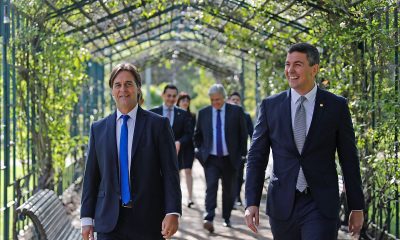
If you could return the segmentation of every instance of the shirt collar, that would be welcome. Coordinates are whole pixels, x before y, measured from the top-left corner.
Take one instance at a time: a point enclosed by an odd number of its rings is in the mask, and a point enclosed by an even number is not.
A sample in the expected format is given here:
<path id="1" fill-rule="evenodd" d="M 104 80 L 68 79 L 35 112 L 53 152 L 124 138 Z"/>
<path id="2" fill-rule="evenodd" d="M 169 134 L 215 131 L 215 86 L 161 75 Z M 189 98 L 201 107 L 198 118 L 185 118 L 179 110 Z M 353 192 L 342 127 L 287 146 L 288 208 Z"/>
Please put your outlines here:
<path id="1" fill-rule="evenodd" d="M 164 111 L 168 111 L 169 107 L 164 104 L 162 106 Z M 174 110 L 174 106 L 171 107 L 172 111 Z"/>
<path id="2" fill-rule="evenodd" d="M 129 115 L 131 119 L 136 119 L 137 112 L 138 108 L 138 104 L 126 115 Z M 120 119 L 121 116 L 125 114 L 122 114 L 119 110 L 118 108 L 117 111 L 117 120 Z"/>
<path id="3" fill-rule="evenodd" d="M 309 102 L 311 102 L 315 101 L 317 89 L 317 86 L 314 82 L 314 86 L 311 91 L 310 91 L 305 95 L 304 95 Z M 292 87 L 291 90 L 291 98 L 293 103 L 297 103 L 298 99 L 302 96 L 300 94 L 296 92 Z"/>

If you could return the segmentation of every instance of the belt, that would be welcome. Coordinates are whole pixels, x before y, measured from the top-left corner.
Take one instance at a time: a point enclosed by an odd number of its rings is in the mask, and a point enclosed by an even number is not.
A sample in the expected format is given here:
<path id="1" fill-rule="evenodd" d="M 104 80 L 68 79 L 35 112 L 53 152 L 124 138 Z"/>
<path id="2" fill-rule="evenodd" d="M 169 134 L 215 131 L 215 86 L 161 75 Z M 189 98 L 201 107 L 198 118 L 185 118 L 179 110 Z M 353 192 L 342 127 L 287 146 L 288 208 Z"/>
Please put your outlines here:
<path id="1" fill-rule="evenodd" d="M 125 204 L 121 202 L 121 206 L 125 208 L 132 208 L 133 206 L 133 204 L 131 200 L 126 204 Z"/>
<path id="2" fill-rule="evenodd" d="M 304 191 L 300 192 L 300 191 L 296 189 L 295 194 L 296 197 L 309 195 L 311 194 L 310 189 L 308 186 Z"/>

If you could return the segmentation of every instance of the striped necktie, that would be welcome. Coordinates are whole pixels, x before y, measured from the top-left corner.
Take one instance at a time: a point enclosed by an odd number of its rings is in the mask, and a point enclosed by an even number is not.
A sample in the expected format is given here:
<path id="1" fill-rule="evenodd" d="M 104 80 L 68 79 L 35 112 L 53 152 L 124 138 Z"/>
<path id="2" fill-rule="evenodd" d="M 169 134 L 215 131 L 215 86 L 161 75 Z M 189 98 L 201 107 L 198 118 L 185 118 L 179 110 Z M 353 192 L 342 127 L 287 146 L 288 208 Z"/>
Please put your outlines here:
<path id="1" fill-rule="evenodd" d="M 307 97 L 301 96 L 298 101 L 299 103 L 296 109 L 295 117 L 294 122 L 294 128 L 293 130 L 295 143 L 298 150 L 301 155 L 302 151 L 306 137 L 307 126 L 306 123 L 306 112 L 303 104 Z M 307 187 L 307 183 L 301 165 L 299 171 L 296 185 L 296 189 L 297 189 L 301 192 L 303 192 Z"/>

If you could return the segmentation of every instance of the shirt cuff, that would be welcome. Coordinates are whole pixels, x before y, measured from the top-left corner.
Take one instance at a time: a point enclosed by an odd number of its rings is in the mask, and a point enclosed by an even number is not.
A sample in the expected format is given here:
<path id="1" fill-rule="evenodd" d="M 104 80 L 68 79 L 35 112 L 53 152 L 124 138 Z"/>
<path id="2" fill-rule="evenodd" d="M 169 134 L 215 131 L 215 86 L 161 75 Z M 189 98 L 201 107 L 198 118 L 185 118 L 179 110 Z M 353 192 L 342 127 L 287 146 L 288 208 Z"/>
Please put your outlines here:
<path id="1" fill-rule="evenodd" d="M 82 228 L 84 226 L 93 226 L 94 224 L 93 219 L 88 217 L 83 217 L 85 218 L 81 218 L 81 224 Z"/>
<path id="2" fill-rule="evenodd" d="M 181 215 L 178 213 L 174 212 L 170 213 L 165 214 L 167 215 L 177 215 L 180 219 Z"/>

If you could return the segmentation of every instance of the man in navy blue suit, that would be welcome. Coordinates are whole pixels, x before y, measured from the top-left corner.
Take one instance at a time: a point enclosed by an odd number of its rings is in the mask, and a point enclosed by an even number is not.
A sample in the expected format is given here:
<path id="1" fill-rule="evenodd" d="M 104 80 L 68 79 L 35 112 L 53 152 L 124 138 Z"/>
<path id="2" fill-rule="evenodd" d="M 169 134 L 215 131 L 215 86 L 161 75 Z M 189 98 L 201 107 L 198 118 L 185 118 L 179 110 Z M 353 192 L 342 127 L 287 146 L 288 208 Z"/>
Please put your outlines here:
<path id="1" fill-rule="evenodd" d="M 178 219 L 181 212 L 181 195 L 177 157 L 172 132 L 168 119 L 142 109 L 137 102 L 140 95 L 141 79 L 136 67 L 128 63 L 123 63 L 118 65 L 112 70 L 109 83 L 117 110 L 107 117 L 93 123 L 91 127 L 90 138 L 82 191 L 81 213 L 82 235 L 84 240 L 93 239 L 95 230 L 99 240 L 126 240 L 131 239 L 140 240 L 169 238 L 178 230 Z"/>
<path id="2" fill-rule="evenodd" d="M 349 219 L 349 229 L 354 235 L 358 235 L 363 224 L 363 210 L 365 206 L 358 158 L 353 127 L 346 99 L 328 92 L 317 87 L 315 81 L 319 68 L 319 51 L 313 46 L 306 43 L 299 43 L 291 46 L 288 51 L 285 66 L 285 74 L 291 89 L 265 99 L 261 102 L 259 115 L 248 156 L 245 190 L 246 204 L 245 219 L 249 228 L 256 233 L 259 222 L 259 207 L 264 181 L 265 172 L 271 147 L 273 155 L 273 172 L 270 179 L 267 196 L 267 210 L 274 239 L 292 240 L 301 239 L 305 240 L 318 239 L 336 239 L 339 208 L 338 175 L 336 170 L 335 153 L 337 152 L 347 190 L 347 200 L 351 213 Z"/>
<path id="3" fill-rule="evenodd" d="M 213 221 L 215 216 L 215 210 L 217 203 L 218 182 L 221 177 L 223 190 L 222 199 L 222 216 L 224 220 L 223 226 L 227 227 L 231 227 L 230 219 L 235 197 L 236 191 L 235 192 L 237 173 L 241 162 L 242 156 L 245 156 L 247 152 L 247 131 L 243 109 L 241 107 L 227 103 L 225 103 L 226 93 L 224 87 L 220 84 L 214 84 L 209 90 L 209 94 L 211 105 L 205 107 L 199 111 L 197 123 L 194 138 L 197 149 L 196 157 L 204 167 L 206 182 L 206 194 L 205 205 L 206 211 L 204 215 L 203 227 L 211 233 L 214 231 Z"/>
<path id="4" fill-rule="evenodd" d="M 178 155 L 179 168 L 181 169 L 183 163 L 182 154 L 180 150 L 181 146 L 187 144 L 192 141 L 193 132 L 193 128 L 190 114 L 186 111 L 180 108 L 175 106 L 177 99 L 178 89 L 175 85 L 171 84 L 167 84 L 164 88 L 162 96 L 163 98 L 163 105 L 149 110 L 160 115 L 168 118 L 173 131 L 175 143 L 176 148 Z"/>

